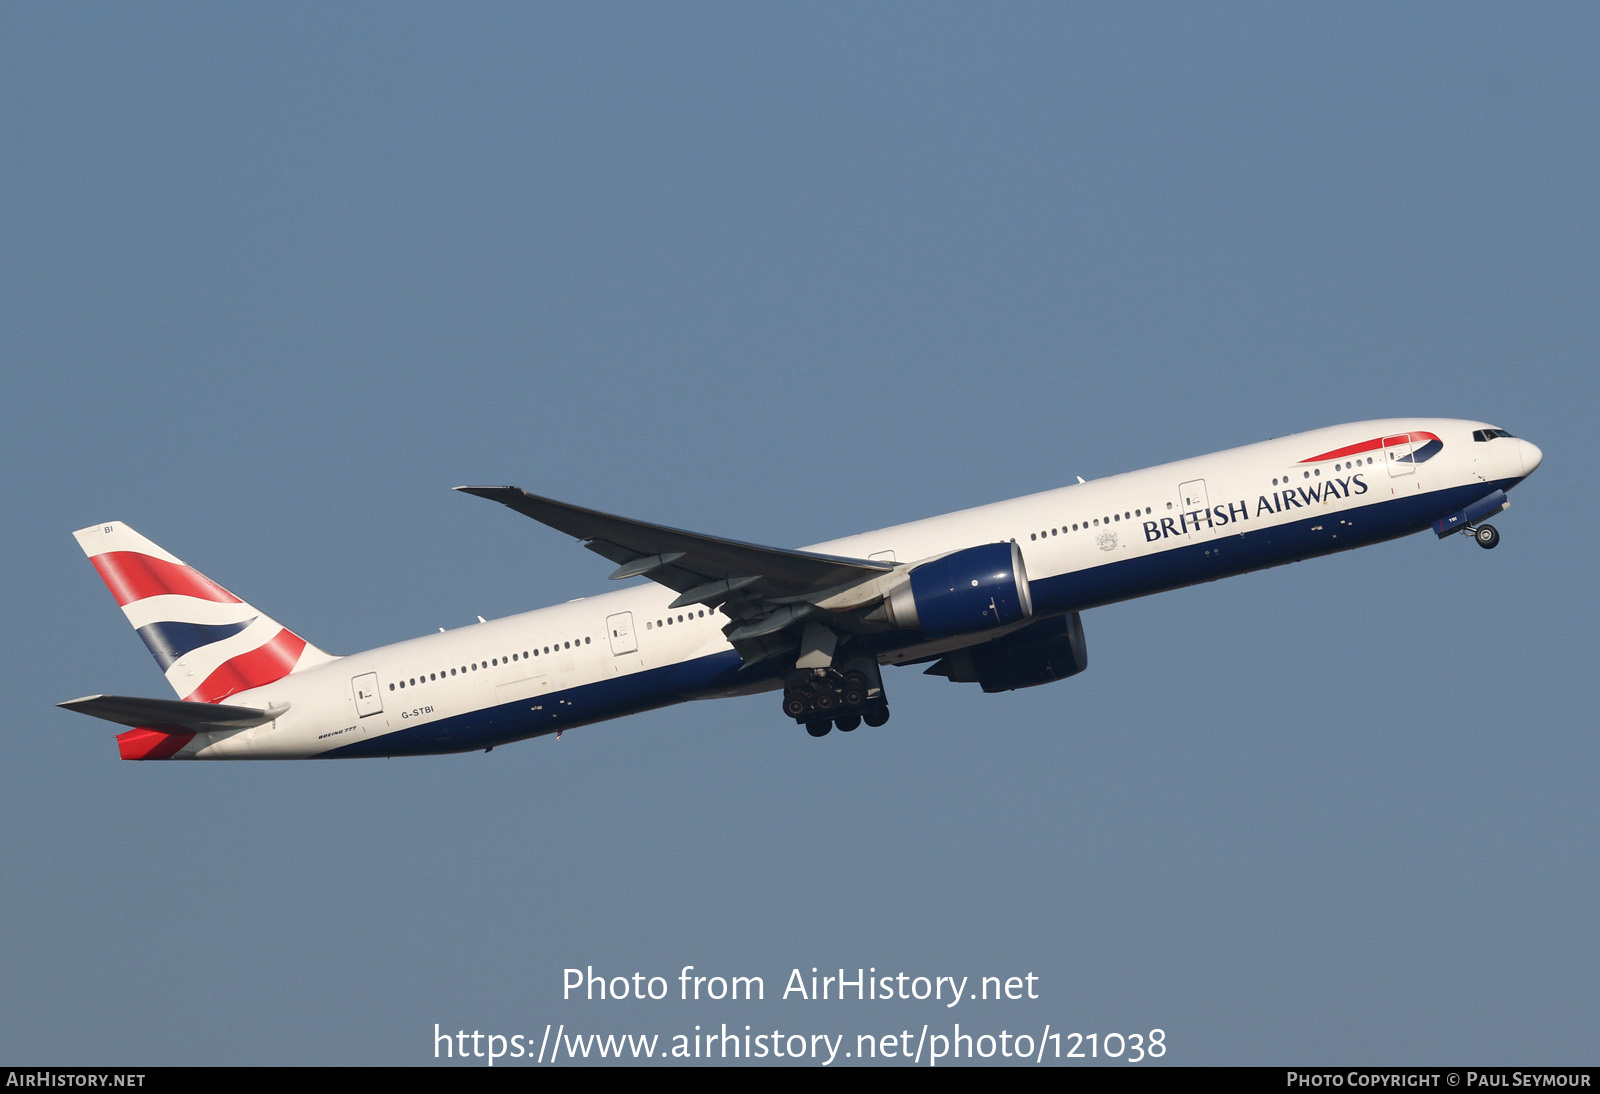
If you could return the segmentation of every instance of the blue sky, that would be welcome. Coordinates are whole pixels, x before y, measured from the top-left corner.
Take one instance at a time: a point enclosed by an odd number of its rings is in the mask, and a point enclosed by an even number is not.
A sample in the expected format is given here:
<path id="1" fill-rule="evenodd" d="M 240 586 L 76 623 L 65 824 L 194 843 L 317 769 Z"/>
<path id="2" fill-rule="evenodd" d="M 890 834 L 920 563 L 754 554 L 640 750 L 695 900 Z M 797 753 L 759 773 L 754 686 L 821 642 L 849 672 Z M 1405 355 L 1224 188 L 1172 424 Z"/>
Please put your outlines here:
<path id="1" fill-rule="evenodd" d="M 971 1030 L 1164 1031 L 1179 1063 L 1595 1063 L 1596 949 L 1593 515 L 1577 485 L 1597 408 L 1600 15 L 1582 5 L 670 6 L 10 5 L 0 12 L 0 343 L 8 384 L 5 645 L 14 683 L 0 796 L 0 1059 L 33 1063 L 425 1063 L 435 1026 L 528 1034 L 554 1022 L 593 1032 L 685 1032 L 700 1024 L 879 1034 L 958 1020 Z M 120 518 L 332 652 L 345 652 L 598 592 L 609 566 L 563 537 L 448 487 L 502 481 L 594 507 L 759 542 L 792 546 L 1335 422 L 1409 414 L 1486 418 L 1542 446 L 1545 466 L 1516 492 L 1495 553 L 1424 536 L 1086 614 L 1091 669 L 1074 680 L 1003 696 L 891 669 L 892 723 L 815 742 L 784 720 L 772 696 L 680 707 L 482 754 L 414 761 L 243 765 L 120 764 L 108 729 L 52 705 L 88 692 L 163 695 L 164 682 L 69 536 L 85 524 Z M 804 1003 L 774 998 L 793 967 L 1037 977 L 1041 998 L 953 1012 L 926 1003 Z M 769 999 L 753 1004 L 563 1002 L 563 968 L 673 977 L 683 967 L 766 978 Z"/>

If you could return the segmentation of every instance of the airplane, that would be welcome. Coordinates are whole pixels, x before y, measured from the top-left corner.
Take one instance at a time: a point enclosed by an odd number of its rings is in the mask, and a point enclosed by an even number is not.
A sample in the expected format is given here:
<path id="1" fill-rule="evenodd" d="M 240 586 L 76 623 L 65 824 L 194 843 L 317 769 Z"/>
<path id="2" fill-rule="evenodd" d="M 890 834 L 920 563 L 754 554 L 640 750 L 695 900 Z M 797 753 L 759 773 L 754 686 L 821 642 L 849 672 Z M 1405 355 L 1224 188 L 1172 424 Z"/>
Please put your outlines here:
<path id="1" fill-rule="evenodd" d="M 1088 666 L 1081 613 L 1120 601 L 1360 547 L 1430 529 L 1441 539 L 1462 533 L 1493 549 L 1501 537 L 1487 519 L 1510 505 L 1506 493 L 1540 466 L 1541 449 L 1485 422 L 1417 417 L 1332 426 L 796 549 L 757 545 L 598 512 L 503 486 L 457 486 L 574 537 L 616 565 L 611 579 L 649 578 L 649 583 L 344 656 L 329 655 L 119 521 L 90 526 L 74 536 L 164 672 L 177 700 L 93 694 L 58 705 L 129 728 L 117 736 L 121 758 L 132 760 L 382 757 L 474 751 L 687 701 L 782 690 L 782 712 L 815 737 L 882 725 L 890 718 L 881 665 L 926 665 L 925 673 L 999 693 L 1072 677 Z"/>

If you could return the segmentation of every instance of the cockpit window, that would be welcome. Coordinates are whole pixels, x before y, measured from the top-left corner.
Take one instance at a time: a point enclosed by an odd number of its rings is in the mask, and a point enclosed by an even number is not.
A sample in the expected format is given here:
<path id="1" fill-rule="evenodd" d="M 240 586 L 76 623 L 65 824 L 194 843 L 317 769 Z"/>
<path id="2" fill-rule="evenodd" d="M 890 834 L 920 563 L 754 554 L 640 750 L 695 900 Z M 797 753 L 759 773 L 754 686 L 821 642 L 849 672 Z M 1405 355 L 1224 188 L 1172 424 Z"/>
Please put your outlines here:
<path id="1" fill-rule="evenodd" d="M 1514 436 L 1507 431 L 1502 429 L 1482 429 L 1474 431 L 1474 441 L 1482 442 L 1491 440 L 1497 438 L 1511 438 Z"/>

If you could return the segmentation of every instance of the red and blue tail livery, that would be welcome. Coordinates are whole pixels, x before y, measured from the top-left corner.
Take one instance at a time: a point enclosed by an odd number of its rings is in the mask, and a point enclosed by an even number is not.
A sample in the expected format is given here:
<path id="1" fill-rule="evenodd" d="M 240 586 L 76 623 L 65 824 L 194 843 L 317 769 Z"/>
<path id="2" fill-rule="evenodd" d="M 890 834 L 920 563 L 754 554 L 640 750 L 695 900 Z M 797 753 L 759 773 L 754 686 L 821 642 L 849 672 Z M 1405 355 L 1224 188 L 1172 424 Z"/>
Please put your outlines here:
<path id="1" fill-rule="evenodd" d="M 292 673 L 329 662 L 333 658 L 119 521 L 82 529 L 74 535 L 120 607 L 161 668 L 179 699 L 198 704 L 216 704 L 235 694 L 277 682 Z M 166 758 L 183 746 L 175 739 L 190 732 L 181 726 L 165 725 L 123 733 L 125 756 L 131 748 L 144 754 L 129 758 Z"/>
<path id="2" fill-rule="evenodd" d="M 890 716 L 882 666 L 921 664 L 927 674 L 995 693 L 1072 677 L 1088 666 L 1082 614 L 1120 601 L 1432 530 L 1442 539 L 1463 533 L 1485 548 L 1497 546 L 1500 533 L 1485 520 L 1509 507 L 1507 495 L 1543 461 L 1538 447 L 1484 422 L 1415 417 L 1333 426 L 796 549 L 765 546 L 600 512 L 505 486 L 458 487 L 571 536 L 613 564 L 612 580 L 648 579 L 612 592 L 340 657 L 331 656 L 120 522 L 77 531 L 78 541 L 166 677 L 177 699 L 92 695 L 60 705 L 123 726 L 118 749 L 127 759 L 269 759 L 419 755 L 482 750 L 689 700 L 779 691 L 783 713 L 815 737 L 884 725 Z"/>

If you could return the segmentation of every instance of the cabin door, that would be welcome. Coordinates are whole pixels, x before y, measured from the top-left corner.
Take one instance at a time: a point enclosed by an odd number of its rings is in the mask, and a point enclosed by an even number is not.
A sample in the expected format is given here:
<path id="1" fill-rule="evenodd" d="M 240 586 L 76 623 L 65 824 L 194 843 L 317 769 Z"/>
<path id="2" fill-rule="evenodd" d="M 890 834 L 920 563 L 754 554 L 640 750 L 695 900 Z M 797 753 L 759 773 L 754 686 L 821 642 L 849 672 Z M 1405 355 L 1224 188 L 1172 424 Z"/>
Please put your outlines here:
<path id="1" fill-rule="evenodd" d="M 1191 540 L 1207 538 L 1212 534 L 1212 528 L 1209 522 L 1210 509 L 1206 484 L 1203 478 L 1182 483 L 1179 488 L 1180 498 L 1180 519 Z"/>
<path id="2" fill-rule="evenodd" d="M 615 656 L 637 652 L 637 644 L 635 639 L 631 612 L 622 612 L 607 617 L 607 626 L 612 650 Z"/>
<path id="3" fill-rule="evenodd" d="M 369 673 L 353 678 L 352 683 L 353 694 L 359 717 L 364 717 L 382 712 L 381 697 L 376 673 Z"/>
<path id="4" fill-rule="evenodd" d="M 1385 460 L 1391 477 L 1396 477 L 1414 474 L 1417 466 L 1413 461 L 1414 445 L 1410 434 L 1385 437 L 1383 445 Z"/>

